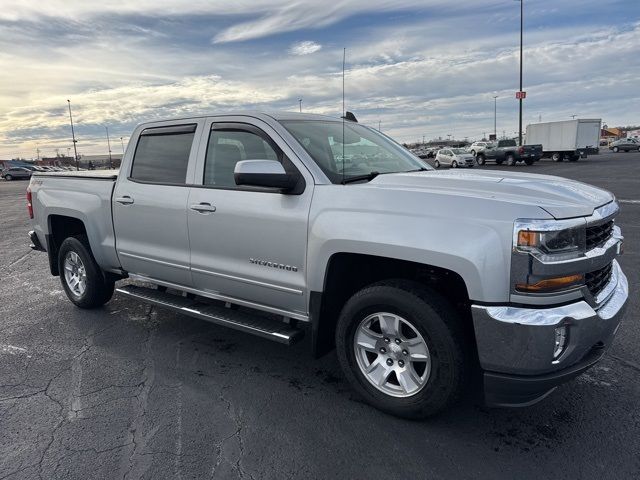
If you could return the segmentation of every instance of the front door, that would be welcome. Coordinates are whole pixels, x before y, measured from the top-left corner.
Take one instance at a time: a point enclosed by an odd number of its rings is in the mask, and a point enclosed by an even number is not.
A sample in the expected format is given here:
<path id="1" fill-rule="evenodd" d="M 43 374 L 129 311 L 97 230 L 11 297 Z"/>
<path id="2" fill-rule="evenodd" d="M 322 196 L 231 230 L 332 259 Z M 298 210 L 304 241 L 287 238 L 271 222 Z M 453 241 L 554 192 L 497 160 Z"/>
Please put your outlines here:
<path id="1" fill-rule="evenodd" d="M 116 248 L 121 265 L 128 272 L 179 285 L 191 286 L 191 276 L 189 268 L 189 242 L 186 211 L 189 192 L 188 182 L 192 179 L 196 161 L 188 162 L 196 155 L 198 143 L 204 119 L 179 125 L 169 125 L 147 128 L 141 132 L 134 152 L 126 152 L 134 157 L 129 163 L 128 171 L 120 171 L 113 197 L 113 213 L 116 236 Z"/>
<path id="2" fill-rule="evenodd" d="M 305 279 L 307 236 L 307 223 L 313 186 L 312 178 L 285 143 L 275 135 L 270 126 L 256 119 L 233 117 L 236 121 L 212 120 L 206 124 L 202 142 L 195 183 L 189 194 L 188 220 L 191 250 L 191 268 L 194 287 L 246 304 L 269 309 L 278 312 L 285 311 L 306 314 L 307 306 Z M 286 169 L 297 169 L 305 178 L 304 190 L 299 194 L 284 194 L 277 191 L 236 186 L 233 174 L 235 165 L 239 160 L 268 159 L 281 161 Z"/>

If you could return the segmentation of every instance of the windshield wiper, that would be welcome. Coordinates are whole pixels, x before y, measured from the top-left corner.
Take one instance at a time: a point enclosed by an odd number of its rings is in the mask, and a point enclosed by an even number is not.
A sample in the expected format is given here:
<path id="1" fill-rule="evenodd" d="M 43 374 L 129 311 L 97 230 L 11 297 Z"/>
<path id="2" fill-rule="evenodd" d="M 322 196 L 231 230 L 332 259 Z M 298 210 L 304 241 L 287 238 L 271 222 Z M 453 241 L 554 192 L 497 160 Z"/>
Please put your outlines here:
<path id="1" fill-rule="evenodd" d="M 407 171 L 401 173 L 417 172 L 420 171 L 429 171 L 429 169 L 422 167 L 420 167 L 420 168 Z"/>
<path id="2" fill-rule="evenodd" d="M 373 171 L 367 174 L 355 176 L 343 179 L 341 182 L 342 184 L 346 184 L 355 182 L 360 181 L 370 181 L 377 177 L 380 173 L 376 171 Z"/>

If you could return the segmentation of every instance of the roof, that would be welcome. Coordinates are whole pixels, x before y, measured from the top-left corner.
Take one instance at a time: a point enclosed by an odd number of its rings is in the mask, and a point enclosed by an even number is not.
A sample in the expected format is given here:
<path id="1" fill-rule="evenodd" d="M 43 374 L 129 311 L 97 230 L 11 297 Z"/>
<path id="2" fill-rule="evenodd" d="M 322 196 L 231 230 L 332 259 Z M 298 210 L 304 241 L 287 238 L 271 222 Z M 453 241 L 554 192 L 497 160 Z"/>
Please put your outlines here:
<path id="1" fill-rule="evenodd" d="M 277 121 L 284 120 L 313 120 L 336 121 L 341 121 L 340 118 L 324 115 L 309 113 L 303 113 L 283 111 L 230 111 L 228 112 L 219 112 L 188 117 L 170 118 L 157 119 L 142 123 L 145 124 L 143 125 L 164 122 L 187 120 L 195 120 L 209 117 L 226 116 L 248 116 L 265 119 L 265 117 L 269 117 Z"/>

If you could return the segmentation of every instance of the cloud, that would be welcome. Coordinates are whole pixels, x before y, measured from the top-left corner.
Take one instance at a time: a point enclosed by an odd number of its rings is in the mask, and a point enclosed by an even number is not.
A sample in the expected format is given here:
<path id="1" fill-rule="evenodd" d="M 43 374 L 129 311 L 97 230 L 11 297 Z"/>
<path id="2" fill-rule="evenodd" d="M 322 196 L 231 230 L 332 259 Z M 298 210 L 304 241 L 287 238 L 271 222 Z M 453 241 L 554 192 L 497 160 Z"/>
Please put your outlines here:
<path id="1" fill-rule="evenodd" d="M 493 129 L 493 95 L 498 94 L 498 130 L 512 135 L 517 125 L 518 22 L 504 12 L 519 6 L 510 0 L 466 3 L 456 11 L 450 2 L 404 1 L 393 1 L 336 0 L 331 6 L 318 2 L 274 0 L 234 2 L 220 15 L 220 2 L 196 0 L 180 5 L 172 0 L 141 1 L 124 4 L 111 0 L 73 4 L 73 0 L 23 1 L 10 10 L 16 21 L 0 17 L 0 123 L 0 158 L 35 155 L 36 143 L 45 155 L 70 146 L 66 98 L 73 102 L 80 151 L 85 154 L 104 152 L 104 123 L 115 137 L 126 137 L 137 123 L 154 119 L 250 109 L 267 110 L 298 110 L 298 98 L 304 98 L 303 110 L 338 116 L 341 111 L 342 45 L 347 47 L 346 97 L 348 110 L 353 110 L 361 122 L 377 126 L 379 119 L 384 132 L 403 142 L 448 135 L 476 138 Z M 525 36 L 525 122 L 568 118 L 573 114 L 604 119 L 611 125 L 634 123 L 640 98 L 636 85 L 640 72 L 640 23 L 625 23 L 626 15 L 591 16 L 601 5 L 592 0 L 584 0 L 587 9 L 574 21 L 576 0 L 560 7 L 550 0 L 540 0 L 539 12 L 528 12 Z M 349 29 L 331 25 L 348 17 Z M 297 37 L 315 40 L 292 43 Z M 587 16 L 600 24 L 585 24 Z M 625 68 L 620 68 L 619 58 L 625 58 Z M 544 13 L 550 5 L 558 11 Z"/>
<path id="2" fill-rule="evenodd" d="M 322 49 L 322 45 L 312 41 L 304 41 L 293 44 L 290 48 L 289 51 L 290 54 L 299 56 L 311 54 L 318 51 Z"/>

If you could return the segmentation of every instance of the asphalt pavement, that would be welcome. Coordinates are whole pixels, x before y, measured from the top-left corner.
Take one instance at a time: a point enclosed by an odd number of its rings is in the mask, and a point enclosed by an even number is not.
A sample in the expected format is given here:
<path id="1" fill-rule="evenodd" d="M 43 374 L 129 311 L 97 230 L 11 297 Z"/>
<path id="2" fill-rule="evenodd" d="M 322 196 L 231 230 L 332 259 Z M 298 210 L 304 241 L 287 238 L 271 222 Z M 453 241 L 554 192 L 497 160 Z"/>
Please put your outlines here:
<path id="1" fill-rule="evenodd" d="M 46 254 L 29 251 L 26 233 L 29 228 L 24 195 L 27 181 L 0 182 L 0 479 L 94 479 L 183 478 L 321 479 L 332 478 L 375 479 L 625 479 L 640 478 L 640 341 L 639 314 L 640 228 L 640 153 L 605 153 L 574 163 L 539 162 L 529 167 L 481 167 L 561 175 L 607 188 L 621 201 L 622 212 L 617 221 L 626 238 L 621 264 L 630 281 L 630 306 L 625 320 L 610 350 L 598 365 L 533 407 L 522 409 L 486 409 L 471 397 L 438 417 L 416 423 L 385 415 L 363 403 L 345 383 L 334 353 L 316 361 L 310 357 L 307 340 L 290 348 L 188 317 L 153 308 L 116 294 L 102 310 L 82 311 L 67 301 L 58 279 L 49 274 Z"/>

